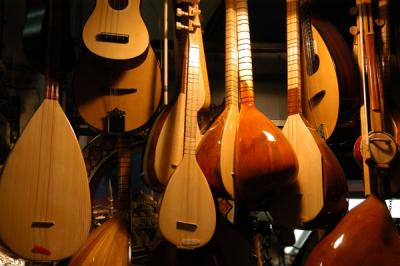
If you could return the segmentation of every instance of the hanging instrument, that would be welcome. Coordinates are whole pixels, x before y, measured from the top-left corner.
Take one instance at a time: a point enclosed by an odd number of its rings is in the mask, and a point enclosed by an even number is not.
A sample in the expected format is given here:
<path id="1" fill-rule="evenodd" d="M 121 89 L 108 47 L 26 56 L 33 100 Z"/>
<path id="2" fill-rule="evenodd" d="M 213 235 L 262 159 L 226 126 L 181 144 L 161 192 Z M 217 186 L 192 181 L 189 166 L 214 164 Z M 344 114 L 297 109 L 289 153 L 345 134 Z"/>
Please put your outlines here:
<path id="1" fill-rule="evenodd" d="M 300 205 L 298 210 L 292 210 L 297 215 L 296 220 L 296 225 L 306 228 L 313 228 L 323 224 L 333 222 L 347 211 L 347 185 L 344 173 L 338 161 L 333 153 L 314 127 L 302 116 L 302 92 L 304 88 L 302 81 L 302 67 L 301 59 L 299 5 L 299 0 L 287 0 L 287 31 L 288 75 L 288 118 L 283 128 L 283 132 L 288 139 L 297 155 L 299 165 L 298 180 L 300 199 Z"/>
<path id="2" fill-rule="evenodd" d="M 177 24 L 178 29 L 189 31 L 187 58 L 183 58 L 187 65 L 187 69 L 186 80 L 184 81 L 186 98 L 185 104 L 184 137 L 184 150 L 182 159 L 173 173 L 166 187 L 159 211 L 159 226 L 161 234 L 171 243 L 178 248 L 187 249 L 194 249 L 205 245 L 211 238 L 214 232 L 216 221 L 216 212 L 213 197 L 209 186 L 205 177 L 196 160 L 196 151 L 200 138 L 200 134 L 197 119 L 197 114 L 203 104 L 199 99 L 200 63 L 200 53 L 199 40 L 194 33 L 200 30 L 200 26 L 196 21 L 200 13 L 198 7 L 199 1 L 191 1 L 192 5 L 189 6 L 188 12 L 183 15 L 190 17 L 187 25 Z"/>
<path id="3" fill-rule="evenodd" d="M 91 219 L 90 195 L 86 170 L 80 147 L 72 128 L 58 101 L 59 91 L 58 77 L 59 72 L 58 61 L 59 48 L 58 44 L 59 20 L 60 1 L 49 0 L 49 14 L 48 41 L 45 74 L 45 98 L 42 103 L 28 123 L 10 154 L 5 164 L 3 173 L 0 179 L 0 209 L 2 216 L 0 223 L 0 237 L 4 244 L 19 256 L 33 261 L 55 261 L 71 256 L 84 242 L 90 229 Z"/>

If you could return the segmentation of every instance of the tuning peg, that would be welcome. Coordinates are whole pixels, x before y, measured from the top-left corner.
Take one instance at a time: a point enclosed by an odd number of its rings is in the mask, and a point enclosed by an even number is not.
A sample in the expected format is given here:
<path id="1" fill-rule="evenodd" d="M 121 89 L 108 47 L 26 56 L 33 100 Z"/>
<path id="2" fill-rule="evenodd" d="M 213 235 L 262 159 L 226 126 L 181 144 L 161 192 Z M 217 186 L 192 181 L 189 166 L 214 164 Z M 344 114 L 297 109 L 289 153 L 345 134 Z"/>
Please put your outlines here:
<path id="1" fill-rule="evenodd" d="M 184 26 L 181 22 L 177 22 L 176 25 L 176 29 L 178 30 L 187 29 L 188 31 L 189 27 L 185 25 Z"/>
<path id="2" fill-rule="evenodd" d="M 352 7 L 349 9 L 349 13 L 354 16 L 356 16 L 358 13 L 357 7 Z"/>
<path id="3" fill-rule="evenodd" d="M 189 13 L 184 11 L 180 8 L 177 8 L 176 13 L 176 14 L 178 17 L 185 16 L 189 16 Z"/>
<path id="4" fill-rule="evenodd" d="M 385 23 L 385 19 L 381 18 L 378 18 L 374 20 L 377 26 L 379 27 L 383 27 L 384 26 L 386 22 Z"/>
<path id="5" fill-rule="evenodd" d="M 354 36 L 358 34 L 359 32 L 359 30 L 357 26 L 352 26 L 349 28 L 349 32 Z"/>

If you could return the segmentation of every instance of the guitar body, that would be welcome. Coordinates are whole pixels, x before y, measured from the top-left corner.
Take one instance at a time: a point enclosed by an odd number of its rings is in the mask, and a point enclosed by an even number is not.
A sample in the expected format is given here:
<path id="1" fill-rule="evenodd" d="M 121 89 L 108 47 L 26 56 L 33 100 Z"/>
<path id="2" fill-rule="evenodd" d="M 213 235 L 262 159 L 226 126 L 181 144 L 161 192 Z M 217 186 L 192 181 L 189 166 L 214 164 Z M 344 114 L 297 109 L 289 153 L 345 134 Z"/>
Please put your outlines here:
<path id="1" fill-rule="evenodd" d="M 298 178 L 299 191 L 301 195 L 300 200 L 299 210 L 294 212 L 298 214 L 297 224 L 305 228 L 313 228 L 326 223 L 330 223 L 335 221 L 343 215 L 347 210 L 347 203 L 346 199 L 347 193 L 347 185 L 344 173 L 340 165 L 335 156 L 324 141 L 313 127 L 299 114 L 295 114 L 289 116 L 283 129 L 283 132 L 291 144 L 297 155 L 299 166 Z"/>
<path id="2" fill-rule="evenodd" d="M 129 247 L 130 239 L 129 233 L 127 229 L 127 219 L 124 215 L 119 214 L 92 231 L 86 241 L 74 255 L 69 264 L 71 266 L 89 265 L 98 266 L 126 266 L 131 265 L 128 258 L 131 256 Z"/>
<path id="3" fill-rule="evenodd" d="M 132 59 L 143 54 L 149 46 L 149 35 L 145 24 L 140 13 L 140 0 L 118 0 L 114 1 L 104 0 L 97 0 L 95 8 L 86 23 L 83 30 L 83 40 L 87 48 L 94 54 L 104 58 L 116 60 L 125 60 Z"/>
<path id="4" fill-rule="evenodd" d="M 214 201 L 210 188 L 204 175 L 198 164 L 194 155 L 185 155 L 170 179 L 167 186 L 160 206 L 159 221 L 160 231 L 164 237 L 178 248 L 191 249 L 201 247 L 209 241 L 214 233 L 216 221 L 216 215 Z"/>
<path id="5" fill-rule="evenodd" d="M 234 165 L 234 151 L 237 125 L 239 118 L 239 112 L 237 107 L 231 106 L 228 105 L 213 123 L 202 138 L 198 148 L 196 156 L 200 167 L 203 171 L 213 192 L 219 196 L 230 197 L 234 196 L 234 185 L 233 181 Z"/>
<path id="6" fill-rule="evenodd" d="M 26 259 L 43 261 L 58 260 L 71 256 L 84 243 L 90 228 L 91 215 L 90 196 L 87 175 L 82 153 L 71 126 L 68 121 L 57 100 L 45 99 L 27 125 L 6 162 L 0 182 L 0 209 L 2 216 L 0 223 L 0 238 L 13 252 Z"/>
<path id="7" fill-rule="evenodd" d="M 125 112 L 125 131 L 130 131 L 144 126 L 151 118 L 157 110 L 160 101 L 161 93 L 161 72 L 155 55 L 153 50 L 150 47 L 143 55 L 136 59 L 133 64 L 128 68 L 119 68 L 113 65 L 105 66 L 101 64 L 91 57 L 85 57 L 78 67 L 76 71 L 74 91 L 75 101 L 82 118 L 92 127 L 101 131 L 107 131 L 107 116 L 109 112 L 116 108 Z"/>
<path id="8" fill-rule="evenodd" d="M 239 200 L 244 201 L 250 205 L 255 205 L 255 208 L 267 200 L 277 195 L 285 188 L 291 185 L 295 182 L 297 173 L 297 160 L 293 150 L 286 138 L 274 124 L 255 108 L 254 104 L 243 104 L 242 102 L 240 113 L 238 131 L 237 129 L 235 148 L 235 197 Z"/>
<path id="9" fill-rule="evenodd" d="M 385 266 L 400 265 L 400 238 L 388 210 L 383 201 L 374 196 L 369 196 L 364 202 L 347 213 L 331 232 L 316 245 L 307 259 L 306 266 L 317 266 L 321 265 L 328 266 L 338 265 L 345 266 L 351 266 L 355 265 L 370 266 L 380 265 Z"/>

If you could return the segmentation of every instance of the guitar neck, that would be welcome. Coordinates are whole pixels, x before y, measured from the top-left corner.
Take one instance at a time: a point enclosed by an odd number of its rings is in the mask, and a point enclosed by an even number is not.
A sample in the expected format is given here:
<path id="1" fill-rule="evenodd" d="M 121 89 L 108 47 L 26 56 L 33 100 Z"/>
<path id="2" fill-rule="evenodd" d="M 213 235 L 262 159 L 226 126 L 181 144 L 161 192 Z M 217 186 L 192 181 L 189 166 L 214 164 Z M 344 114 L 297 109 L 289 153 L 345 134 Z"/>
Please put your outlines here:
<path id="1" fill-rule="evenodd" d="M 301 1 L 299 13 L 300 13 L 301 29 L 302 43 L 305 51 L 306 69 L 308 75 L 312 75 L 316 70 L 317 66 L 315 60 L 316 56 L 314 45 L 314 41 L 312 31 L 311 21 L 310 14 L 310 3 L 306 0 Z"/>
<path id="2" fill-rule="evenodd" d="M 301 69 L 301 61 L 300 38 L 299 8 L 299 0 L 287 0 L 287 49 L 288 85 L 288 115 L 292 115 L 301 113 Z"/>
<path id="3" fill-rule="evenodd" d="M 254 103 L 254 86 L 253 81 L 252 60 L 250 39 L 250 35 L 248 13 L 248 5 L 247 0 L 236 0 L 237 20 L 238 44 L 238 56 L 240 88 L 240 95 L 241 103 Z"/>
<path id="4" fill-rule="evenodd" d="M 226 32 L 225 49 L 226 53 L 225 62 L 225 104 L 228 105 L 238 106 L 238 67 L 238 59 L 237 36 L 236 9 L 236 5 L 234 0 L 226 0 Z"/>
<path id="5" fill-rule="evenodd" d="M 129 146 L 129 141 L 128 137 L 119 134 L 118 139 L 117 147 L 118 153 L 118 208 L 120 211 L 129 210 L 131 201 L 130 196 L 130 178 L 131 158 L 131 154 Z"/>
<path id="6" fill-rule="evenodd" d="M 390 52 L 391 48 L 390 41 L 390 29 L 391 25 L 390 16 L 390 0 L 378 0 L 379 10 L 379 16 L 382 20 L 384 24 L 380 29 L 381 45 L 381 59 L 380 57 L 381 63 L 382 77 L 385 85 L 389 84 L 390 78 Z"/>

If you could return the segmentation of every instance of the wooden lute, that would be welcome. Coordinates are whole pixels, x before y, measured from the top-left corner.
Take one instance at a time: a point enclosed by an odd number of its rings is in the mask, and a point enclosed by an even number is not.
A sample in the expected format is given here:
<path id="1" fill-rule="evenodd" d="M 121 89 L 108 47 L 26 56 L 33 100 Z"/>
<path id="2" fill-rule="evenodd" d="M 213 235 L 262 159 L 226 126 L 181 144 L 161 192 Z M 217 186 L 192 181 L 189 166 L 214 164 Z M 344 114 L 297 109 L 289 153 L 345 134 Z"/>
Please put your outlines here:
<path id="1" fill-rule="evenodd" d="M 296 179 L 298 165 L 295 153 L 286 138 L 278 128 L 263 114 L 255 107 L 253 84 L 251 51 L 250 46 L 250 39 L 247 4 L 247 0 L 237 0 L 236 5 L 237 10 L 238 46 L 240 89 L 240 96 L 241 100 L 239 122 L 235 144 L 235 159 L 234 163 L 235 167 L 235 198 L 248 204 L 255 208 L 259 207 L 267 200 L 281 193 L 282 189 L 292 185 Z"/>
<path id="2" fill-rule="evenodd" d="M 83 33 L 83 40 L 86 46 L 92 53 L 104 58 L 116 60 L 123 60 L 132 59 L 143 54 L 147 49 L 149 45 L 149 34 L 140 13 L 140 0 L 97 0 L 95 8 L 84 26 Z"/>
<path id="3" fill-rule="evenodd" d="M 160 113 L 154 123 L 148 137 L 145 149 L 143 161 L 144 177 L 146 183 L 154 189 L 161 190 L 166 186 L 172 174 L 183 157 L 184 124 L 185 114 L 187 71 L 187 62 L 183 59 L 187 57 L 188 45 L 186 32 L 179 32 L 181 41 L 180 49 L 182 52 L 180 88 L 176 96 Z M 198 89 L 198 101 L 203 108 L 207 107 L 210 103 L 208 78 L 201 32 L 199 30 L 193 33 L 198 40 L 200 51 L 200 74 Z M 176 15 L 181 18 L 181 23 L 187 23 L 187 15 L 189 11 L 188 3 L 182 1 Z M 200 25 L 200 18 L 194 17 L 194 22 Z M 194 3 L 194 8 L 198 8 L 198 4 Z M 201 138 L 200 131 L 198 141 Z"/>
<path id="4" fill-rule="evenodd" d="M 210 185 L 211 189 L 218 195 L 234 197 L 234 184 L 233 180 L 234 166 L 234 150 L 236 133 L 239 115 L 238 90 L 238 69 L 237 46 L 236 6 L 234 0 L 226 0 L 226 35 L 225 46 L 226 50 L 225 67 L 225 107 L 222 113 L 218 116 L 202 138 L 197 151 L 197 160 Z"/>
<path id="5" fill-rule="evenodd" d="M 161 234 L 170 242 L 178 248 L 188 249 L 192 249 L 200 247 L 206 244 L 211 238 L 214 232 L 216 221 L 215 205 L 211 191 L 206 179 L 196 160 L 196 149 L 198 144 L 199 130 L 197 120 L 197 113 L 203 103 L 199 101 L 198 96 L 200 73 L 200 54 L 199 41 L 194 33 L 200 30 L 199 25 L 193 19 L 199 16 L 198 1 L 192 1 L 195 5 L 192 8 L 188 25 L 177 24 L 178 28 L 184 29 L 189 31 L 189 42 L 188 49 L 187 66 L 186 95 L 184 131 L 184 150 L 183 157 L 170 179 L 167 186 L 161 203 L 159 215 L 159 225 Z"/>
<path id="6" fill-rule="evenodd" d="M 130 179 L 131 157 L 131 152 L 129 144 L 129 138 L 123 135 L 119 135 L 117 144 L 118 154 L 118 213 L 109 220 L 91 232 L 88 238 L 78 251 L 73 256 L 69 264 L 71 266 L 75 265 L 112 266 L 126 266 L 131 265 L 130 242 L 130 207 Z"/>
<path id="7" fill-rule="evenodd" d="M 347 191 L 347 185 L 344 173 L 338 161 L 333 153 L 315 129 L 302 115 L 302 103 L 301 98 L 303 89 L 300 50 L 299 0 L 287 0 L 287 36 L 288 70 L 288 118 L 284 126 L 283 131 L 291 144 L 297 155 L 299 166 L 298 178 L 299 190 L 301 196 L 299 210 L 297 220 L 297 225 L 304 227 L 314 227 L 320 225 L 324 222 L 330 222 L 329 219 L 343 215 L 347 210 L 347 203 L 346 199 Z"/>
<path id="8" fill-rule="evenodd" d="M 0 238 L 13 252 L 26 259 L 38 261 L 51 261 L 58 260 L 71 256 L 82 244 L 86 238 L 90 229 L 91 217 L 90 195 L 86 170 L 80 147 L 72 128 L 58 101 L 59 90 L 58 77 L 54 71 L 56 67 L 58 50 L 57 37 L 59 23 L 58 16 L 54 11 L 58 1 L 50 0 L 48 49 L 47 51 L 45 83 L 45 98 L 27 125 L 7 160 L 0 181 L 0 209 L 2 216 L 0 223 Z"/>

